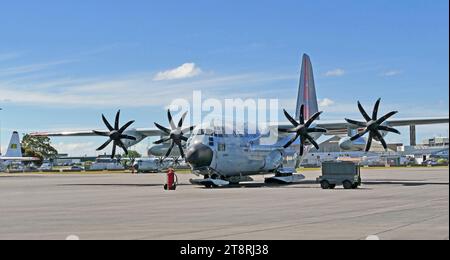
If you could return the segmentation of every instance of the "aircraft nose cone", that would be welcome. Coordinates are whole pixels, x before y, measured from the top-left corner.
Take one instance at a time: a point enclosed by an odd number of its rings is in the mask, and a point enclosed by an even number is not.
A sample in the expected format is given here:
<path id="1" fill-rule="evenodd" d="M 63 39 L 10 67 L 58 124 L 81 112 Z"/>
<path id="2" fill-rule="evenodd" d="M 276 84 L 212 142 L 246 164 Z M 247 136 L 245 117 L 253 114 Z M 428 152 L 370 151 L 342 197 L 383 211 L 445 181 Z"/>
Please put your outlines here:
<path id="1" fill-rule="evenodd" d="M 189 164 L 195 168 L 203 167 L 207 167 L 211 165 L 213 158 L 213 150 L 209 147 L 203 144 L 196 144 L 188 148 L 186 155 L 186 160 Z"/>

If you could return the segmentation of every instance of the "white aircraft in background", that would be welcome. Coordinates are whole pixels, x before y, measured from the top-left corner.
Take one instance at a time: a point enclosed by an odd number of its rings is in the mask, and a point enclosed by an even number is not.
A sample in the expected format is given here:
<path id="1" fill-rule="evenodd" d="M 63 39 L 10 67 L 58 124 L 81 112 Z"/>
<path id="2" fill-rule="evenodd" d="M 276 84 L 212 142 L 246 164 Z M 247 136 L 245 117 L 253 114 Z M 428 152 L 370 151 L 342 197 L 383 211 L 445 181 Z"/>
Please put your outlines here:
<path id="1" fill-rule="evenodd" d="M 6 153 L 4 157 L 0 155 L 0 170 L 3 170 L 10 165 L 15 162 L 23 162 L 38 161 L 41 159 L 34 157 L 23 157 L 22 152 L 21 144 L 19 134 L 18 132 L 14 131 L 12 134 L 12 136 Z"/>
<path id="2" fill-rule="evenodd" d="M 346 122 L 330 123 L 324 122 L 316 123 L 321 113 L 318 108 L 312 65 L 309 56 L 305 54 L 302 59 L 302 63 L 299 88 L 297 97 L 296 116 L 291 116 L 286 110 L 284 113 L 289 122 L 272 125 L 268 132 L 259 132 L 255 134 L 248 134 L 248 129 L 241 129 L 238 133 L 233 127 L 234 123 L 212 122 L 203 124 L 196 127 L 183 127 L 186 112 L 176 125 L 169 110 L 168 113 L 169 129 L 155 122 L 156 128 L 140 129 L 126 129 L 135 121 L 130 121 L 123 126 L 119 126 L 120 110 L 116 115 L 113 127 L 102 114 L 102 119 L 108 130 L 94 130 L 70 132 L 44 133 L 34 133 L 35 136 L 103 136 L 109 139 L 97 150 L 101 150 L 113 143 L 112 154 L 114 158 L 117 146 L 127 152 L 127 148 L 140 142 L 148 136 L 161 137 L 149 151 L 152 155 L 169 157 L 173 152 L 187 160 L 194 174 L 203 175 L 205 179 L 195 182 L 208 187 L 225 185 L 247 180 L 247 176 L 261 174 L 274 174 L 274 177 L 267 179 L 268 182 L 290 183 L 299 179 L 294 173 L 312 146 L 319 148 L 317 140 L 324 135 L 341 137 L 340 146 L 342 150 L 361 151 L 369 151 L 373 141 L 378 141 L 386 150 L 388 146 L 384 138 L 388 133 L 401 133 L 392 127 L 401 126 L 449 123 L 449 118 L 394 120 L 390 119 L 398 112 L 394 111 L 380 117 L 378 113 L 381 99 L 376 101 L 372 114 L 368 114 L 358 101 L 358 108 L 365 121 L 346 119 Z M 276 131 L 277 140 L 273 144 L 267 145 L 261 141 L 265 136 L 269 136 Z M 178 149 L 174 151 L 175 145 Z"/>

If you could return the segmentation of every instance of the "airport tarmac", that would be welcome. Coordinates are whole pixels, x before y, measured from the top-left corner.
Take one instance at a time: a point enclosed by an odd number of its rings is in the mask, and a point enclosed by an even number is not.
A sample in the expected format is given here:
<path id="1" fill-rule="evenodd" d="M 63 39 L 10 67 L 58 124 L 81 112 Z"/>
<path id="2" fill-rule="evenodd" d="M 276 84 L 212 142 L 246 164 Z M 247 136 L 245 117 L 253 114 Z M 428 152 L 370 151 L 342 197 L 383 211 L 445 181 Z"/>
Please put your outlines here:
<path id="1" fill-rule="evenodd" d="M 371 169 L 362 171 L 364 184 L 357 190 L 322 190 L 314 181 L 320 171 L 304 171 L 307 179 L 304 183 L 286 186 L 269 186 L 262 184 L 262 177 L 256 178 L 256 182 L 246 186 L 212 189 L 189 185 L 189 179 L 196 176 L 188 174 L 179 175 L 181 184 L 176 191 L 164 191 L 162 185 L 165 179 L 163 174 L 133 175 L 129 174 L 79 175 L 0 174 L 0 239 L 63 239 L 69 238 L 90 239 L 197 239 L 203 240 L 220 239 L 365 239 L 369 236 L 381 239 L 449 239 L 449 168 L 403 168 L 399 169 Z"/>

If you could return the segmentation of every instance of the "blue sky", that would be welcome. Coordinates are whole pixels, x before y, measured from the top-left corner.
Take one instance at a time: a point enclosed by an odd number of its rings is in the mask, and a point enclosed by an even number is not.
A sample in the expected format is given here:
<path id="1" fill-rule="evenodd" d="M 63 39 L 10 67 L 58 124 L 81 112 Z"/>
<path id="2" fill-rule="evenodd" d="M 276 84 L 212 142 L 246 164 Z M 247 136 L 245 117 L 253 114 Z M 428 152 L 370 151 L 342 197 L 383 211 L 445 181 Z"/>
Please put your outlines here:
<path id="1" fill-rule="evenodd" d="M 22 131 L 104 128 L 100 120 L 101 112 L 112 118 L 117 108 L 122 108 L 123 120 L 136 119 L 135 127 L 151 127 L 154 121 L 166 122 L 164 109 L 172 99 L 192 95 L 192 90 L 202 90 L 207 97 L 246 97 L 279 98 L 282 106 L 292 110 L 297 89 L 301 53 L 306 52 L 311 56 L 315 72 L 317 92 L 326 114 L 321 118 L 335 120 L 350 117 L 359 118 L 355 101 L 360 100 L 370 109 L 378 96 L 383 98 L 382 112 L 394 109 L 400 111 L 399 118 L 448 116 L 449 76 L 449 4 L 447 0 L 361 1 L 148 1 L 113 1 L 109 0 L 83 1 L 17 1 L 2 1 L 0 11 L 0 105 L 4 110 L 0 112 L 2 145 L 6 146 L 11 130 Z M 100 138 L 57 138 L 53 140 L 61 151 L 76 155 L 88 153 L 104 141 Z M 419 139 L 435 135 L 448 135 L 448 125 L 419 128 Z M 389 141 L 407 141 L 407 129 L 400 129 L 405 133 L 402 137 L 392 136 Z M 179 67 L 184 64 L 177 79 L 171 78 Z M 145 141 L 138 149 L 143 150 L 151 141 Z"/>

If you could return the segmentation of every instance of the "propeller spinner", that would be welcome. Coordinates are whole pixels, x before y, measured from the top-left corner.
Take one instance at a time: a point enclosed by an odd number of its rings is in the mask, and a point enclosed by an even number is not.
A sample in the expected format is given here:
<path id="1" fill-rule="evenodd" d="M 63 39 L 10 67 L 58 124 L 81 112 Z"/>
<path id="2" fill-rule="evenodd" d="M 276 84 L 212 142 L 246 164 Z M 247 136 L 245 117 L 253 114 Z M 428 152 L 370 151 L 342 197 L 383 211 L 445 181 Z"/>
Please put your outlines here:
<path id="1" fill-rule="evenodd" d="M 393 132 L 391 133 L 401 134 L 398 130 L 388 126 L 382 125 L 385 121 L 394 115 L 398 113 L 398 111 L 393 111 L 388 113 L 382 117 L 378 119 L 378 112 L 381 99 L 378 99 L 375 104 L 371 118 L 364 109 L 358 100 L 358 107 L 366 122 L 364 122 L 348 119 L 344 119 L 349 123 L 356 126 L 365 128 L 364 130 L 353 137 L 349 140 L 354 141 L 363 136 L 369 133 L 369 135 L 365 149 L 366 152 L 370 151 L 373 139 L 380 141 L 384 148 L 384 150 L 388 148 L 387 144 L 383 136 L 379 131 Z"/>
<path id="2" fill-rule="evenodd" d="M 164 137 L 153 144 L 161 144 L 167 142 L 171 140 L 171 145 L 166 154 L 163 158 L 167 158 L 171 153 L 176 144 L 180 151 L 182 158 L 185 158 L 185 154 L 182 145 L 182 141 L 187 142 L 188 138 L 184 136 L 184 133 L 190 132 L 195 128 L 193 126 L 186 128 L 182 128 L 185 119 L 187 114 L 187 112 L 184 113 L 178 123 L 178 125 L 175 125 L 170 110 L 168 110 L 168 118 L 171 130 L 155 122 L 155 126 L 161 131 Z"/>
<path id="3" fill-rule="evenodd" d="M 135 137 L 123 134 L 126 129 L 132 124 L 134 123 L 134 121 L 130 121 L 123 126 L 119 128 L 120 110 L 116 114 L 114 127 L 113 128 L 104 115 L 102 113 L 102 119 L 109 131 L 107 132 L 93 131 L 96 135 L 109 137 L 109 140 L 107 141 L 96 150 L 99 151 L 105 149 L 113 141 L 113 145 L 111 158 L 114 158 L 116 153 L 116 147 L 118 146 L 123 149 L 123 150 L 127 155 L 128 151 L 121 139 L 126 139 L 136 141 Z"/>
<path id="4" fill-rule="evenodd" d="M 307 140 L 319 150 L 319 146 L 310 133 L 325 133 L 328 131 L 322 128 L 316 127 L 310 127 L 315 120 L 323 113 L 321 112 L 317 112 L 310 118 L 305 122 L 305 108 L 302 104 L 300 112 L 300 122 L 298 122 L 284 109 L 284 113 L 288 120 L 293 124 L 294 128 L 289 129 L 285 130 L 280 130 L 280 131 L 289 133 L 293 133 L 297 134 L 283 147 L 286 148 L 290 147 L 299 137 L 301 142 L 300 149 L 300 156 L 304 155 L 304 147 Z"/>

